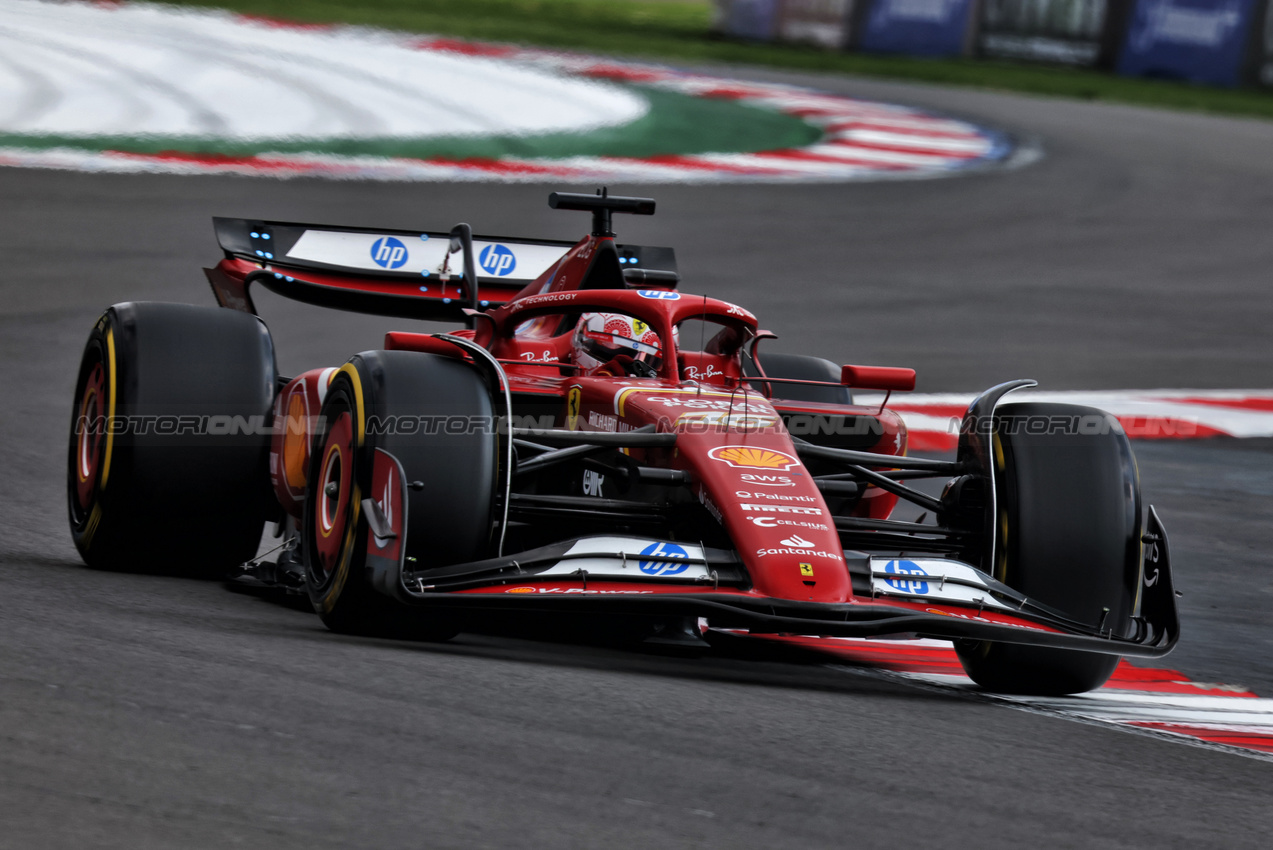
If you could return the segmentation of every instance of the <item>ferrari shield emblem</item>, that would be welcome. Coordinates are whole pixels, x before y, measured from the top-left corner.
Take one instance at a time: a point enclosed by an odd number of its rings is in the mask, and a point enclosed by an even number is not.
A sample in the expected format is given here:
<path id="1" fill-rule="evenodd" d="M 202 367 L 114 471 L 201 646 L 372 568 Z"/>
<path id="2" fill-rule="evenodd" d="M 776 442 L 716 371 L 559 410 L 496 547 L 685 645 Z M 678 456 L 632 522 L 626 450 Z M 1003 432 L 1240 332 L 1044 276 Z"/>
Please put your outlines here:
<path id="1" fill-rule="evenodd" d="M 568 430 L 577 430 L 581 400 L 581 388 L 576 386 L 569 389 L 567 401 L 567 411 L 566 426 Z"/>

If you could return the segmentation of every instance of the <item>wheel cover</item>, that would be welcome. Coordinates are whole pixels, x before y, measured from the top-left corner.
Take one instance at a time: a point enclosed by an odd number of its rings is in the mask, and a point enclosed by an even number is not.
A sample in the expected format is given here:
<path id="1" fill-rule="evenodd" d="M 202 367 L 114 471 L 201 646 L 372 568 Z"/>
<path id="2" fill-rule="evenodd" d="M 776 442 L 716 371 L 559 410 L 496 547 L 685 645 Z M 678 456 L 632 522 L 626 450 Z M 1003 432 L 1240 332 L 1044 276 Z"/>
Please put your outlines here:
<path id="1" fill-rule="evenodd" d="M 82 511 L 87 511 L 92 504 L 97 482 L 106 425 L 105 418 L 106 399 L 105 394 L 105 370 L 99 361 L 94 367 L 88 378 L 81 400 L 75 425 L 77 431 L 75 461 L 76 479 L 75 488 L 77 507 Z"/>
<path id="2" fill-rule="evenodd" d="M 314 500 L 314 542 L 319 564 L 324 574 L 329 576 L 339 565 L 343 551 L 350 514 L 351 495 L 353 487 L 353 431 L 352 418 L 349 412 L 342 412 L 329 429 L 324 444 L 319 479 L 311 495 Z"/>

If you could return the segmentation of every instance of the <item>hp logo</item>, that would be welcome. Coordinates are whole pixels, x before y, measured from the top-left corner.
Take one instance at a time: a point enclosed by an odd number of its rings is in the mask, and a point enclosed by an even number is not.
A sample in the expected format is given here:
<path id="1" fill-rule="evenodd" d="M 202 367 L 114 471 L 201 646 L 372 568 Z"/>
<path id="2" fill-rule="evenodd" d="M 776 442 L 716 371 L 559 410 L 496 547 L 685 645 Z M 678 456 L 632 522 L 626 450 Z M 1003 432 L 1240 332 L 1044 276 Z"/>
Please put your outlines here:
<path id="1" fill-rule="evenodd" d="M 374 242 L 371 248 L 371 257 L 376 264 L 387 269 L 398 269 L 406 263 L 408 258 L 408 252 L 406 247 L 399 239 L 392 237 L 382 237 Z"/>
<path id="2" fill-rule="evenodd" d="M 638 565 L 639 570 L 648 575 L 675 575 L 688 570 L 688 553 L 681 547 L 675 544 L 663 542 L 649 544 L 640 554 L 644 558 L 662 558 L 668 560 L 639 560 Z"/>
<path id="3" fill-rule="evenodd" d="M 479 253 L 478 261 L 480 266 L 487 274 L 495 276 L 506 276 L 513 272 L 516 266 L 516 260 L 512 251 L 503 245 L 495 244 L 488 246 Z"/>
<path id="4" fill-rule="evenodd" d="M 885 572 L 889 574 L 927 578 L 928 576 L 924 569 L 914 562 L 906 560 L 890 560 L 885 567 Z M 903 592 L 919 594 L 928 594 L 929 587 L 928 582 L 924 580 L 890 578 L 886 580 L 888 585 Z"/>
<path id="5" fill-rule="evenodd" d="M 673 301 L 681 299 L 680 293 L 674 291 L 656 290 L 638 290 L 637 294 L 641 297 L 652 300 L 660 300 Z"/>

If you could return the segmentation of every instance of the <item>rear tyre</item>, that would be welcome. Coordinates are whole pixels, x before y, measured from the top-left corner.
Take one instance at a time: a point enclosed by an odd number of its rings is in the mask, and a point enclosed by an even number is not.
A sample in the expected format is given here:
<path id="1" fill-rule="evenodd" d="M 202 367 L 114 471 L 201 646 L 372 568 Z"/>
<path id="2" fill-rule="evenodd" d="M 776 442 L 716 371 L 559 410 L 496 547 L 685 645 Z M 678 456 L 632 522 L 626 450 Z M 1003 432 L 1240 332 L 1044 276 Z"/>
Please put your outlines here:
<path id="1" fill-rule="evenodd" d="M 759 359 L 767 377 L 839 383 L 841 379 L 841 367 L 825 359 L 803 355 L 768 353 Z M 834 387 L 796 384 L 772 384 L 773 398 L 824 404 L 849 405 L 853 403 L 851 390 L 843 385 Z M 748 377 L 759 377 L 759 373 L 751 359 L 745 359 L 744 374 Z M 751 380 L 752 389 L 763 392 L 766 386 L 763 381 Z"/>
<path id="2" fill-rule="evenodd" d="M 1002 405 L 996 415 L 995 456 L 999 535 L 993 568 L 995 578 L 1085 627 L 1127 635 L 1138 599 L 1141 577 L 1142 504 L 1135 461 L 1129 441 L 1113 416 L 1093 408 L 1059 404 L 1026 403 Z M 1121 660 L 1115 655 L 1000 643 L 961 641 L 955 646 L 966 673 L 982 687 L 997 692 L 1042 695 L 1078 694 L 1102 686 Z"/>
<path id="3" fill-rule="evenodd" d="M 83 354 L 77 379 L 68 451 L 68 510 L 72 537 L 84 561 L 94 568 L 157 570 L 186 575 L 221 575 L 254 556 L 272 507 L 268 469 L 269 419 L 277 378 L 273 345 L 269 332 L 257 317 L 225 309 L 161 303 L 121 303 L 108 309 L 91 332 Z"/>
<path id="4" fill-rule="evenodd" d="M 336 374 L 327 392 L 313 444 L 302 530 L 302 545 L 307 587 L 313 606 L 329 628 L 340 633 L 446 640 L 458 633 L 457 622 L 442 612 L 408 608 L 373 589 L 366 572 L 368 526 L 360 502 L 370 491 L 374 451 L 381 447 L 398 459 L 409 482 L 420 482 L 408 492 L 406 523 L 407 566 L 415 570 L 481 559 L 490 550 L 499 440 L 493 426 L 493 407 L 486 383 L 472 367 L 447 357 L 408 351 L 370 351 L 355 356 Z"/>

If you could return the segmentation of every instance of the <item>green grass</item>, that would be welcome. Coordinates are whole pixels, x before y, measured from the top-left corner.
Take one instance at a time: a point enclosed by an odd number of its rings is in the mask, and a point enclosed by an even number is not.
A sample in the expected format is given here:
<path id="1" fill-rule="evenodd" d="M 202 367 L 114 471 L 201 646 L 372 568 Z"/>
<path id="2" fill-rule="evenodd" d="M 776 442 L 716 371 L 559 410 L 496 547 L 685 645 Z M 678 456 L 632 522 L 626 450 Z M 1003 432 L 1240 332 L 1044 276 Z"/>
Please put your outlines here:
<path id="1" fill-rule="evenodd" d="M 713 8 L 708 0 L 192 0 L 183 0 L 179 5 L 221 7 L 246 13 L 307 22 L 340 22 L 475 39 L 570 49 L 637 58 L 740 63 L 806 71 L 828 72 L 1144 105 L 1156 107 L 1273 118 L 1273 89 L 1220 89 L 1166 81 L 1125 78 L 1093 71 L 986 60 L 932 60 L 893 56 L 829 52 L 810 48 L 737 42 L 713 37 L 709 31 Z"/>

